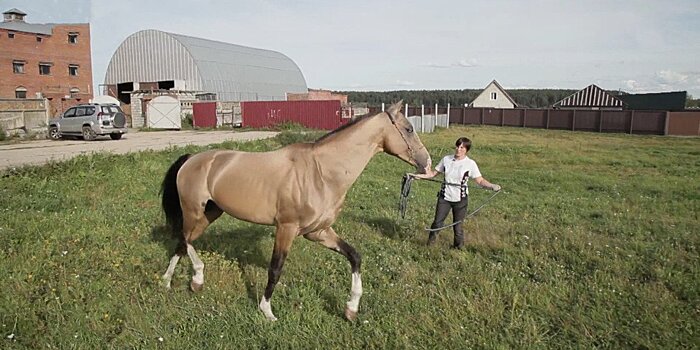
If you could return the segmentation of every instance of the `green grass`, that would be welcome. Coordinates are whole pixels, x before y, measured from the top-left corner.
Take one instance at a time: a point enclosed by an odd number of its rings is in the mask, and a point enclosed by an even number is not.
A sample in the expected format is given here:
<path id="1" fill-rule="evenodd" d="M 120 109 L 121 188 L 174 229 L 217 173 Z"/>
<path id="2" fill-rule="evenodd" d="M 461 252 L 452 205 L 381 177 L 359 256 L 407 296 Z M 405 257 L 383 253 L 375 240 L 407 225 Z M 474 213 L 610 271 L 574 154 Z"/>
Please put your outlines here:
<path id="1" fill-rule="evenodd" d="M 421 136 L 435 160 L 453 151 L 453 141 L 464 134 L 475 142 L 470 156 L 477 160 L 484 176 L 505 190 L 464 226 L 468 236 L 466 251 L 449 250 L 453 232 L 444 229 L 436 247 L 425 248 L 426 228 L 432 219 L 438 183 L 414 182 L 406 219 L 398 219 L 397 204 L 402 174 L 412 167 L 388 155 L 378 154 L 348 193 L 344 209 L 334 227 L 339 234 L 362 254 L 364 291 L 358 320 L 352 324 L 341 317 L 350 289 L 350 266 L 343 257 L 304 239 L 296 240 L 271 302 L 278 321 L 268 323 L 256 308 L 266 282 L 274 228 L 243 223 L 224 215 L 195 244 L 206 266 L 204 291 L 195 295 L 188 290 L 191 271 L 189 259 L 183 257 L 174 275 L 172 291 L 163 289 L 160 279 L 175 245 L 164 231 L 158 193 L 164 171 L 181 153 L 201 151 L 209 147 L 192 147 L 118 155 L 94 154 L 44 166 L 20 168 L 0 178 L 0 264 L 3 280 L 0 296 L 0 348 L 292 348 L 674 348 L 699 348 L 700 303 L 699 286 L 700 139 L 582 133 L 511 128 L 455 127 Z M 283 144 L 316 137 L 314 133 L 295 135 L 289 131 L 275 139 L 246 143 L 228 143 L 214 146 L 252 151 L 272 150 Z M 472 209 L 491 194 L 483 190 L 472 189 Z"/>

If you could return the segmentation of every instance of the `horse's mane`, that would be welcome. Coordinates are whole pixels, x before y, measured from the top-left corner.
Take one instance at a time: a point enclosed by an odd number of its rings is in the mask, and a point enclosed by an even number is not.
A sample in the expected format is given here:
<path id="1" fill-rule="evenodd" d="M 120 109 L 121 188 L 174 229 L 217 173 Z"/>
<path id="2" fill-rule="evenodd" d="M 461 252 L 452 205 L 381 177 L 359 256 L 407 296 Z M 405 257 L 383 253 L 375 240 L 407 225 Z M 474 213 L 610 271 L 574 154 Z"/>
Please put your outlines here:
<path id="1" fill-rule="evenodd" d="M 355 119 L 333 130 L 322 136 L 315 141 L 315 143 L 319 143 L 333 135 L 334 135 L 363 121 L 383 112 L 379 112 L 379 113 L 372 114 L 368 114 L 358 117 Z"/>

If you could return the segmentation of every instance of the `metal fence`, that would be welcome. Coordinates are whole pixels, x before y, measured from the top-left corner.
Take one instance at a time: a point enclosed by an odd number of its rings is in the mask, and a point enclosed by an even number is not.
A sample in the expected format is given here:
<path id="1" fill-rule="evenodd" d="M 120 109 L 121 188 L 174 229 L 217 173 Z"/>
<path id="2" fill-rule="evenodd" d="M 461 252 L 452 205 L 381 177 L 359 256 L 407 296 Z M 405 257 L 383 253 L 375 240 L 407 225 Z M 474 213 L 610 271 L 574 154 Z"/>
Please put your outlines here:
<path id="1" fill-rule="evenodd" d="M 430 133 L 434 131 L 436 127 L 448 127 L 448 118 L 447 114 L 438 115 L 412 116 L 406 117 L 416 131 L 422 133 Z"/>
<path id="2" fill-rule="evenodd" d="M 450 123 L 448 115 L 449 109 L 448 107 L 428 106 L 412 106 L 406 105 L 403 109 L 406 116 L 416 132 L 423 133 L 430 133 L 434 131 L 436 127 L 441 127 L 448 128 Z M 375 114 L 384 110 L 380 107 L 368 107 L 369 114 Z"/>
<path id="3" fill-rule="evenodd" d="M 640 134 L 669 135 L 683 135 L 700 136 L 700 112 L 678 112 L 656 111 L 623 110 L 619 111 L 574 109 L 519 109 L 473 108 L 453 108 L 449 110 L 451 124 L 471 124 L 524 127 L 581 131 Z"/>
<path id="4" fill-rule="evenodd" d="M 506 109 L 492 108 L 442 107 L 436 106 L 410 106 L 403 108 L 410 121 L 413 116 L 434 117 L 435 113 L 449 115 L 449 124 L 468 124 L 521 127 L 599 132 L 660 135 L 693 136 L 700 136 L 700 111 L 683 111 L 677 112 L 638 110 L 601 110 L 579 109 L 534 109 L 524 108 Z M 381 107 L 370 107 L 368 111 L 372 114 L 382 111 Z M 412 122 L 416 130 L 421 130 L 417 123 Z M 433 126 L 428 126 L 428 133 L 433 130 Z M 437 125 L 447 127 L 447 122 Z"/>

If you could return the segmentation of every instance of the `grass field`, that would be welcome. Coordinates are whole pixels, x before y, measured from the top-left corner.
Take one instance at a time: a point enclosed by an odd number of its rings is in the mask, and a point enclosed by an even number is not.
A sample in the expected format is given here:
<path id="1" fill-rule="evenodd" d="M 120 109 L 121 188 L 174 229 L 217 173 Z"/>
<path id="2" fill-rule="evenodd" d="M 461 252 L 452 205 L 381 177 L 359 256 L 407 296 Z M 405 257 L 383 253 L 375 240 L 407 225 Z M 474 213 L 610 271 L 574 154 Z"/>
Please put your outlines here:
<path id="1" fill-rule="evenodd" d="M 511 128 L 456 127 L 421 136 L 435 160 L 452 152 L 455 138 L 465 135 L 475 141 L 471 154 L 488 180 L 502 185 L 505 191 L 465 224 L 467 250 L 451 251 L 452 232 L 444 229 L 436 246 L 427 248 L 425 228 L 432 219 L 438 183 L 414 182 L 406 219 L 398 218 L 397 207 L 401 176 L 412 167 L 386 154 L 377 155 L 349 192 L 343 212 L 334 226 L 339 234 L 362 254 L 364 291 L 358 320 L 352 324 L 341 316 L 350 288 L 350 266 L 343 257 L 304 239 L 296 240 L 271 302 L 278 321 L 268 323 L 256 308 L 267 280 L 267 267 L 273 243 L 273 229 L 222 217 L 194 244 L 206 265 L 204 291 L 195 295 L 188 290 L 191 270 L 189 259 L 182 259 L 173 279 L 173 290 L 165 291 L 160 280 L 175 245 L 164 231 L 158 192 L 165 169 L 181 154 L 206 149 L 194 147 L 121 155 L 95 154 L 45 166 L 22 168 L 0 177 L 0 269 L 3 283 L 0 298 L 0 348 L 174 348 L 419 348 L 664 348 L 677 349 L 698 348 L 700 343 L 700 139 L 582 133 Z M 273 140 L 212 146 L 254 151 L 271 150 L 302 136 L 287 131 Z M 472 209 L 491 194 L 473 187 L 471 194 Z"/>

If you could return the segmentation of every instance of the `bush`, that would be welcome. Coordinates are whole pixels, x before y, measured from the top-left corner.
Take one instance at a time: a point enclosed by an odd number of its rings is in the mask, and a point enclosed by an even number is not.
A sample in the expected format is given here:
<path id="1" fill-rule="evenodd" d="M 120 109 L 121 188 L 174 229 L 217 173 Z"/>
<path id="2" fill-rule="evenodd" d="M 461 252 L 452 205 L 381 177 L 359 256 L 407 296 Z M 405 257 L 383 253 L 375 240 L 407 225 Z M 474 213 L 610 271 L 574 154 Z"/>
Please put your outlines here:
<path id="1" fill-rule="evenodd" d="M 183 118 L 181 126 L 181 129 L 185 130 L 189 130 L 193 129 L 193 115 L 189 113 L 188 112 L 185 116 L 185 118 Z"/>
<path id="2" fill-rule="evenodd" d="M 274 128 L 275 129 L 282 131 L 306 131 L 313 130 L 306 127 L 301 124 L 289 121 L 285 121 L 275 125 Z"/>

